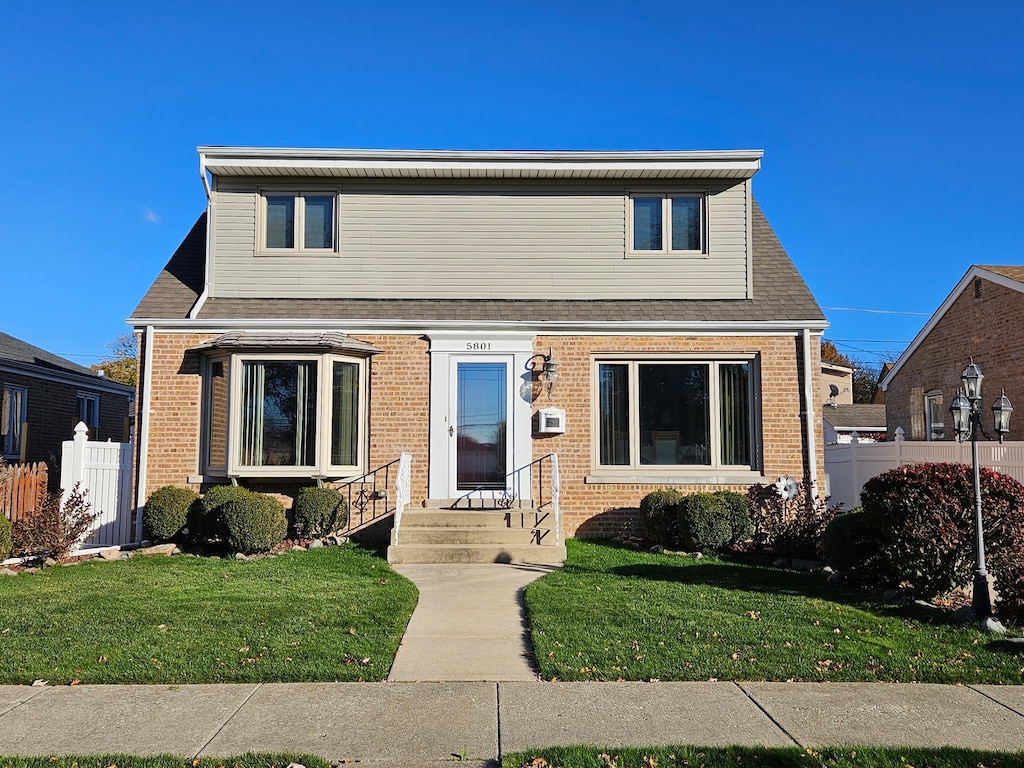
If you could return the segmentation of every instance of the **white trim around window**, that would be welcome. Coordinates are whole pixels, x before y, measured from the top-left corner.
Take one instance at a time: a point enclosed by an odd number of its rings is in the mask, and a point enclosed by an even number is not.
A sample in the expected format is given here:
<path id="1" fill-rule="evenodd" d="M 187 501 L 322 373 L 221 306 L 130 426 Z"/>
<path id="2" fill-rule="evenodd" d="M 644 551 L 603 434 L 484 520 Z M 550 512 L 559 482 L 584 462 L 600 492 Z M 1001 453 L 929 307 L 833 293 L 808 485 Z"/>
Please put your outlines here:
<path id="1" fill-rule="evenodd" d="M 264 255 L 304 254 L 309 255 L 332 255 L 338 253 L 338 200 L 340 192 L 337 188 L 305 188 L 301 189 L 287 188 L 260 187 L 257 196 L 257 253 Z"/>
<path id="2" fill-rule="evenodd" d="M 326 353 L 291 353 L 248 351 L 206 357 L 204 362 L 203 425 L 201 468 L 205 474 L 247 477 L 320 477 L 336 479 L 362 474 L 366 459 L 368 358 Z"/>
<path id="3" fill-rule="evenodd" d="M 28 388 L 4 384 L 0 396 L 0 450 L 4 459 L 16 461 L 20 459 L 22 436 L 22 426 L 27 420 L 27 406 Z"/>
<path id="4" fill-rule="evenodd" d="M 650 477 L 652 482 L 673 478 L 682 481 L 703 482 L 710 477 L 734 476 L 743 482 L 760 473 L 760 380 L 757 354 L 722 354 L 706 355 L 597 354 L 592 356 L 592 475 L 587 482 L 622 481 L 622 477 Z"/>
<path id="5" fill-rule="evenodd" d="M 627 230 L 626 234 L 627 254 L 633 256 L 682 255 L 703 256 L 708 254 L 708 217 L 707 213 L 709 188 L 671 192 L 634 190 L 627 194 Z"/>
<path id="6" fill-rule="evenodd" d="M 100 398 L 98 394 L 87 392 L 77 391 L 78 420 L 85 423 L 89 431 L 89 439 L 94 440 L 98 440 Z"/>
<path id="7" fill-rule="evenodd" d="M 932 390 L 924 394 L 925 430 L 925 441 L 941 441 L 945 439 L 945 425 L 944 421 L 946 412 L 943 403 L 943 394 L 941 390 Z"/>

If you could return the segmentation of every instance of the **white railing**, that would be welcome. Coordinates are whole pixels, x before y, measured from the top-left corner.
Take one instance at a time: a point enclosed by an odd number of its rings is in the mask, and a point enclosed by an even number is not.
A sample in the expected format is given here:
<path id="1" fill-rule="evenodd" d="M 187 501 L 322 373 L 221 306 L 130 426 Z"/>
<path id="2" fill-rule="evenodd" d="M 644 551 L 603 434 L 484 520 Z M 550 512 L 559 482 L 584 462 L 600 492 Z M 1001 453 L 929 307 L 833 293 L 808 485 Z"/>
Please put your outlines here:
<path id="1" fill-rule="evenodd" d="M 66 495 L 77 484 L 97 518 L 91 530 L 78 548 L 121 546 L 135 542 L 131 525 L 132 443 L 92 442 L 87 439 L 88 427 L 80 421 L 75 427 L 73 440 L 63 442 L 61 470 L 61 490 Z"/>
<path id="2" fill-rule="evenodd" d="M 393 542 L 397 546 L 403 510 L 411 502 L 411 468 L 412 454 L 403 452 L 400 456 L 395 482 L 395 509 L 393 533 Z"/>
<path id="3" fill-rule="evenodd" d="M 960 443 L 956 441 L 902 441 L 902 430 L 898 430 L 896 442 L 860 443 L 855 439 L 849 444 L 826 446 L 824 450 L 825 469 L 828 483 L 827 490 L 832 503 L 841 502 L 846 510 L 860 505 L 860 493 L 865 482 L 883 472 L 903 465 L 926 462 L 972 463 L 970 443 Z M 980 441 L 978 445 L 979 464 L 1024 482 L 1024 442 L 1017 441 L 1004 443 Z"/>
<path id="4" fill-rule="evenodd" d="M 560 494 L 560 479 L 557 453 L 550 454 L 551 464 L 551 503 L 554 514 L 555 522 L 555 543 L 557 547 L 561 542 L 561 534 L 562 528 L 559 502 Z"/>

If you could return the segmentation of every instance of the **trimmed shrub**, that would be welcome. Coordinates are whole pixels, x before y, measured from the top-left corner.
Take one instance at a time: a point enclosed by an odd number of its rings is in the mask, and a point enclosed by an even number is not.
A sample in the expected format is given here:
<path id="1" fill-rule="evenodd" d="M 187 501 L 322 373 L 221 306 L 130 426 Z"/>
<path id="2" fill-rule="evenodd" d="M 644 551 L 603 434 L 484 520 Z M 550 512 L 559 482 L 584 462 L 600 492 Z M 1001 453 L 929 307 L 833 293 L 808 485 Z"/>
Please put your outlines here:
<path id="1" fill-rule="evenodd" d="M 0 512 L 0 561 L 4 560 L 10 556 L 12 548 L 12 525 L 5 515 Z"/>
<path id="2" fill-rule="evenodd" d="M 874 517 L 879 528 L 880 549 L 898 578 L 911 584 L 919 597 L 930 599 L 972 582 L 973 567 L 974 518 L 973 479 L 971 466 L 951 463 L 924 463 L 899 467 L 876 476 L 865 484 L 861 494 L 862 507 Z M 1002 567 L 1007 595 L 1013 595 L 1014 561 L 1020 558 L 1020 536 L 1024 511 L 1024 485 L 1011 478 L 982 467 L 980 471 L 986 549 L 995 574 Z"/>
<path id="3" fill-rule="evenodd" d="M 11 527 L 11 553 L 18 557 L 53 558 L 59 560 L 67 556 L 91 528 L 98 515 L 90 511 L 90 506 L 77 483 L 64 500 L 62 491 L 48 494 L 39 499 L 34 509 L 19 518 Z"/>
<path id="4" fill-rule="evenodd" d="M 169 541 L 178 537 L 186 526 L 190 507 L 199 500 L 199 495 L 190 489 L 168 485 L 159 488 L 150 495 L 145 504 L 142 517 L 144 538 L 156 541 Z"/>
<path id="5" fill-rule="evenodd" d="M 678 545 L 678 518 L 677 505 L 684 495 L 675 489 L 661 489 L 649 493 L 640 500 L 640 515 L 649 538 L 665 546 L 673 547 Z"/>
<path id="6" fill-rule="evenodd" d="M 881 552 L 881 534 L 879 522 L 875 516 L 861 508 L 837 515 L 826 527 L 822 535 L 822 549 L 825 562 L 839 572 L 847 582 L 869 588 L 888 587 L 898 583 L 891 566 Z"/>
<path id="7" fill-rule="evenodd" d="M 720 498 L 724 505 L 724 513 L 729 525 L 731 533 L 727 545 L 741 544 L 751 538 L 754 528 L 747 505 L 746 495 L 733 491 L 721 490 L 716 491 L 714 495 Z"/>
<path id="8" fill-rule="evenodd" d="M 244 495 L 240 494 L 222 506 L 221 518 L 225 536 L 225 543 L 233 551 L 248 554 L 269 551 L 283 541 L 287 532 L 287 522 L 283 505 L 276 498 L 256 492 L 246 491 Z"/>
<path id="9" fill-rule="evenodd" d="M 346 498 L 336 489 L 325 487 L 308 487 L 300 490 L 292 506 L 292 526 L 297 536 L 319 538 L 344 527 L 348 521 L 348 510 Z"/>
<path id="10" fill-rule="evenodd" d="M 726 500 L 716 493 L 697 493 L 682 497 L 677 506 L 678 529 L 680 546 L 685 550 L 718 551 L 732 539 L 732 529 Z"/>
<path id="11" fill-rule="evenodd" d="M 199 504 L 193 505 L 189 512 L 188 524 L 190 539 L 198 543 L 205 542 L 217 538 L 225 539 L 225 533 L 222 522 L 223 510 L 228 502 L 243 498 L 251 492 L 241 486 L 227 485 L 220 485 L 209 488 Z"/>

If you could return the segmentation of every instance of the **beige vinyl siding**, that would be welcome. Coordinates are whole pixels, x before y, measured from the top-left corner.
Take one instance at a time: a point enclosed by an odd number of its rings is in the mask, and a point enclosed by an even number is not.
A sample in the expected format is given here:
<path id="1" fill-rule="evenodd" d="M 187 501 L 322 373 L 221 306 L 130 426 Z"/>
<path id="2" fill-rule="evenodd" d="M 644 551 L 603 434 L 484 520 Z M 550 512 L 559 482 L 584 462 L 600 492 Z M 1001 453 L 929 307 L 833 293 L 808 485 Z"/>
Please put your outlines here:
<path id="1" fill-rule="evenodd" d="M 339 252 L 330 254 L 267 254 L 257 252 L 258 182 L 247 179 L 218 179 L 214 210 L 212 295 L 221 297 L 482 298 L 555 299 L 648 298 L 745 298 L 747 294 L 747 181 L 710 187 L 708 200 L 709 236 L 707 255 L 626 255 L 628 192 L 644 191 L 647 186 L 584 182 L 557 186 L 468 183 L 342 181 L 339 202 Z M 706 184 L 689 187 L 658 187 L 659 192 L 709 188 Z M 296 187 L 267 179 L 263 189 Z M 318 180 L 302 180 L 302 190 L 316 188 Z"/>

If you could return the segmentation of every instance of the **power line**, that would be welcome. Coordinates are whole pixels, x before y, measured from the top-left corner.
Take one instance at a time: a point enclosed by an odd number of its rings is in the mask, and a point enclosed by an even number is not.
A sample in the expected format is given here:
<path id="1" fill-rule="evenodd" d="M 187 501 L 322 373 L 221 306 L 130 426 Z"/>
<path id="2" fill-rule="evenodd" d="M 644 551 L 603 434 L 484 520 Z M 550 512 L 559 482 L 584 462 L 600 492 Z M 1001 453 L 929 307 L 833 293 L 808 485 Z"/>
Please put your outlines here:
<path id="1" fill-rule="evenodd" d="M 830 311 L 841 311 L 867 313 L 877 314 L 910 316 L 923 317 L 931 317 L 932 313 L 915 312 L 888 310 L 871 309 L 861 308 L 833 307 L 822 307 L 822 309 Z"/>

